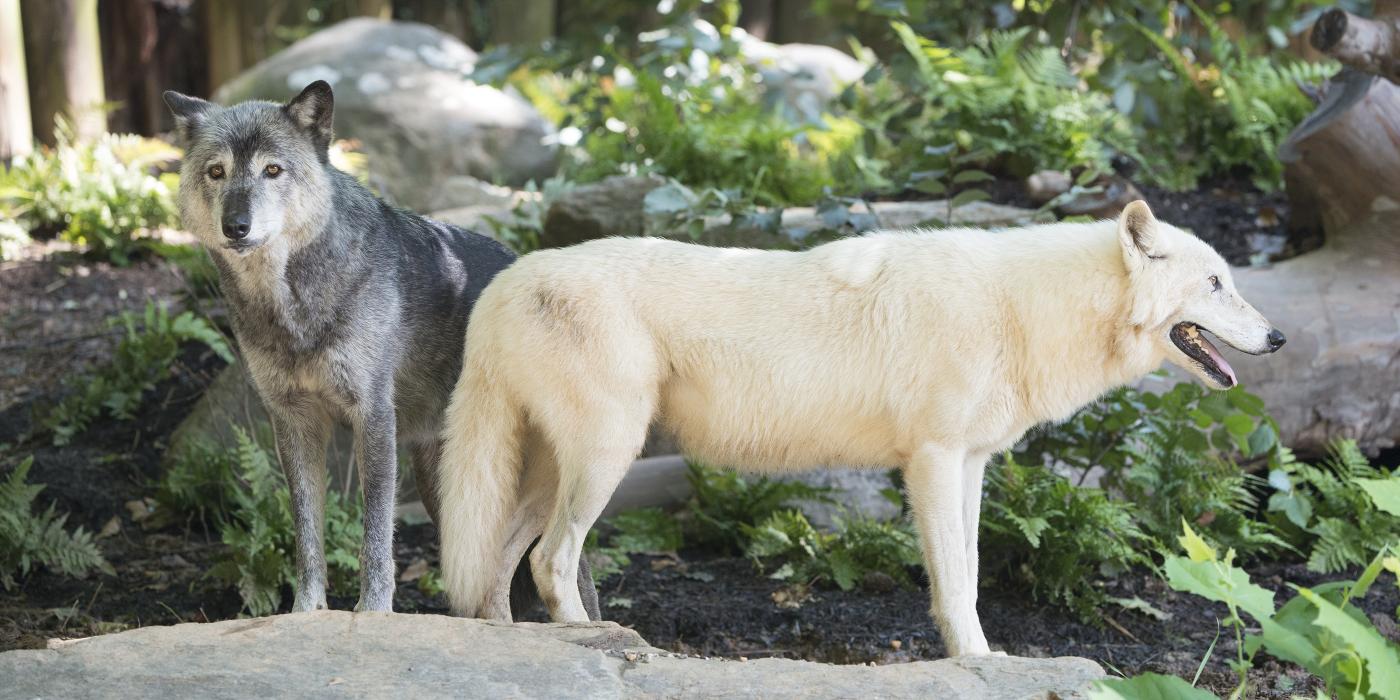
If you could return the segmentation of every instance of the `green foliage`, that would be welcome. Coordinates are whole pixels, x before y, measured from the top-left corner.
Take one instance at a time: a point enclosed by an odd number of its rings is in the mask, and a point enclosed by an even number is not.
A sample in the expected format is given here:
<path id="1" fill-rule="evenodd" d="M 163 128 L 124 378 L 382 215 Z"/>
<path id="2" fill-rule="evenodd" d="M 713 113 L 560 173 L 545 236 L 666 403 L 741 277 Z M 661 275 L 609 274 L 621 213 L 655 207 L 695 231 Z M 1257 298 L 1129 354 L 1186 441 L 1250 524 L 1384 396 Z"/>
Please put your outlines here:
<path id="1" fill-rule="evenodd" d="M 91 143 L 76 142 L 65 124 L 56 129 L 57 146 L 17 158 L 7 171 L 0 171 L 0 218 L 15 219 L 31 233 L 59 233 L 63 238 L 117 264 L 125 264 L 140 244 L 144 230 L 174 224 L 173 175 L 161 179 L 148 173 L 153 165 L 178 158 L 178 150 L 162 142 L 130 135 L 107 134 Z"/>
<path id="2" fill-rule="evenodd" d="M 742 526 L 763 522 L 776 512 L 790 510 L 797 501 L 829 501 L 829 489 L 814 487 L 798 481 L 774 480 L 762 475 L 751 481 L 733 470 L 715 470 L 693 463 L 688 465 L 688 477 L 693 493 L 688 505 L 686 539 L 693 545 L 731 552 L 745 551 L 747 539 Z"/>
<path id="3" fill-rule="evenodd" d="M 1074 414 L 1067 422 L 1034 433 L 1016 453 L 1018 461 L 1062 467 L 1082 479 L 1095 467 L 1103 469 L 1101 483 L 1114 497 L 1133 504 L 1137 525 L 1164 550 L 1182 518 L 1196 524 L 1214 540 L 1251 554 L 1287 547 L 1270 526 L 1253 518 L 1264 483 L 1240 469 L 1238 459 L 1277 458 L 1277 431 L 1259 399 L 1238 387 L 1226 392 L 1210 392 L 1193 383 L 1180 383 L 1161 394 L 1125 386 Z"/>
<path id="4" fill-rule="evenodd" d="M 508 216 L 503 220 L 490 216 L 486 217 L 486 222 L 492 229 L 496 239 L 504 243 L 522 255 L 538 249 L 545 217 L 552 202 L 572 188 L 572 184 L 560 176 L 554 176 L 537 185 L 533 180 L 525 185 L 525 196 L 517 202 Z"/>
<path id="5" fill-rule="evenodd" d="M 72 531 L 65 529 L 68 513 L 57 514 L 53 504 L 40 514 L 33 511 L 34 501 L 45 485 L 25 483 L 34 459 L 30 457 L 21 462 L 0 484 L 0 584 L 8 591 L 16 585 L 15 575 L 27 576 L 34 568 L 41 566 L 65 576 L 81 577 L 93 570 L 114 574 L 95 543 L 92 534 L 79 527 Z"/>
<path id="6" fill-rule="evenodd" d="M 290 491 L 274 457 L 245 431 L 235 425 L 237 449 L 231 452 L 208 445 L 193 445 L 176 457 L 162 479 L 157 490 L 157 502 L 171 513 L 197 519 L 218 529 L 226 550 L 208 574 L 236 588 L 248 613 L 257 617 L 275 612 L 281 607 L 283 587 L 295 584 L 295 531 L 290 502 Z M 352 589 L 359 566 L 358 553 L 363 537 L 360 501 L 329 492 L 325 509 L 325 554 L 331 588 Z"/>
<path id="7" fill-rule="evenodd" d="M 0 219 L 0 261 L 15 259 L 23 248 L 31 241 L 27 231 L 17 223 L 4 217 Z M 0 217 L 4 216 L 0 213 Z"/>
<path id="8" fill-rule="evenodd" d="M 983 571 L 1003 571 L 1028 585 L 1034 594 L 1068 606 L 1087 619 L 1106 598 L 1093 582 L 1099 578 L 1119 575 L 1133 565 L 1150 563 L 1144 552 L 1151 540 L 1140 530 L 1131 505 L 1108 497 L 1102 490 L 1075 486 L 1066 479 L 1047 468 L 1023 465 L 1009 452 L 1001 463 L 989 465 L 981 525 L 980 549 L 984 552 Z"/>
<path id="9" fill-rule="evenodd" d="M 1089 691 L 1087 697 L 1091 700 L 1212 700 L 1216 697 L 1210 692 L 1195 687 L 1182 678 L 1154 673 L 1147 673 L 1129 678 L 1119 678 L 1098 681 Z"/>
<path id="10" fill-rule="evenodd" d="M 1223 558 L 1185 523 L 1180 541 L 1188 556 L 1169 556 L 1163 566 L 1170 587 L 1227 605 L 1229 617 L 1221 623 L 1232 628 L 1237 640 L 1237 658 L 1232 662 L 1240 681 L 1232 697 L 1247 696 L 1247 673 L 1261 649 L 1277 658 L 1295 663 L 1322 679 L 1331 698 L 1400 698 L 1400 647 L 1384 638 L 1362 611 L 1349 602 L 1364 595 L 1384 567 L 1389 567 L 1386 549 L 1376 556 L 1356 581 L 1335 581 L 1312 588 L 1290 585 L 1298 594 L 1276 610 L 1273 593 L 1252 583 L 1246 572 L 1233 565 L 1234 551 L 1227 551 Z M 1260 632 L 1244 636 L 1249 626 L 1241 613 L 1252 617 Z"/>
<path id="11" fill-rule="evenodd" d="M 607 546 L 601 545 L 598 530 L 590 531 L 585 548 L 591 553 L 590 562 L 593 566 L 593 575 L 600 580 L 617 573 L 629 565 L 631 554 L 674 552 L 682 547 L 684 540 L 680 523 L 672 516 L 659 508 L 645 508 L 626 511 L 602 522 L 603 527 L 610 531 Z"/>
<path id="12" fill-rule="evenodd" d="M 770 578 L 810 585 L 822 581 L 829 581 L 844 590 L 854 589 L 870 571 L 882 573 L 907 588 L 915 585 L 908 571 L 922 562 L 916 534 L 905 522 L 881 522 L 866 518 L 838 521 L 836 532 L 819 533 L 801 512 L 796 510 L 780 510 L 771 514 L 760 523 L 741 526 L 748 542 L 744 553 L 761 566 L 778 566 Z"/>
<path id="13" fill-rule="evenodd" d="M 1024 176 L 1037 168 L 1107 170 L 1114 152 L 1132 152 L 1133 138 L 1127 121 L 1111 109 L 1107 96 L 1079 89 L 1078 80 L 1055 48 L 1030 45 L 1030 28 L 992 32 L 964 49 L 951 49 L 916 34 L 906 25 L 897 22 L 894 27 L 914 66 L 903 71 L 897 63 L 892 73 L 896 80 L 904 76 L 902 93 L 921 101 L 918 108 L 901 112 L 900 119 L 885 122 L 887 131 L 902 132 L 911 145 L 952 142 L 968 150 L 1007 155 L 1000 168 L 1012 174 Z"/>
<path id="14" fill-rule="evenodd" d="M 1282 185 L 1282 166 L 1276 155 L 1277 148 L 1294 126 L 1313 110 L 1313 103 L 1297 86 L 1320 83 L 1335 70 L 1334 64 L 1306 62 L 1282 56 L 1250 54 L 1250 47 L 1228 36 L 1211 13 L 1188 1 L 1191 12 L 1209 40 L 1200 52 L 1189 50 L 1135 20 L 1128 22 L 1161 54 L 1135 62 L 1110 63 L 1109 72 L 1116 84 L 1115 101 L 1119 109 L 1141 119 L 1148 179 L 1179 189 L 1193 187 L 1199 177 L 1215 173 L 1242 172 L 1252 175 L 1256 185 L 1269 191 Z"/>
<path id="15" fill-rule="evenodd" d="M 126 312 L 110 323 L 124 327 L 126 333 L 110 359 L 91 376 L 82 378 L 80 385 L 49 412 L 41 423 L 52 433 L 54 445 L 66 445 L 105 409 L 109 416 L 118 420 L 130 419 L 141 402 L 144 394 L 167 376 L 183 342 L 201 342 L 227 362 L 232 362 L 235 358 L 220 332 L 205 320 L 188 311 L 171 318 L 165 308 L 148 301 L 139 330 L 135 315 Z"/>
<path id="16" fill-rule="evenodd" d="M 1371 465 L 1354 441 L 1342 440 L 1331 444 L 1328 458 L 1319 466 L 1295 461 L 1290 452 L 1270 475 L 1269 481 L 1278 490 L 1269 498 L 1268 509 L 1281 529 L 1300 550 L 1309 552 L 1308 565 L 1310 570 L 1327 573 L 1365 564 L 1386 546 L 1400 541 L 1400 503 L 1396 503 L 1396 492 L 1400 490 L 1400 470 L 1389 471 Z"/>

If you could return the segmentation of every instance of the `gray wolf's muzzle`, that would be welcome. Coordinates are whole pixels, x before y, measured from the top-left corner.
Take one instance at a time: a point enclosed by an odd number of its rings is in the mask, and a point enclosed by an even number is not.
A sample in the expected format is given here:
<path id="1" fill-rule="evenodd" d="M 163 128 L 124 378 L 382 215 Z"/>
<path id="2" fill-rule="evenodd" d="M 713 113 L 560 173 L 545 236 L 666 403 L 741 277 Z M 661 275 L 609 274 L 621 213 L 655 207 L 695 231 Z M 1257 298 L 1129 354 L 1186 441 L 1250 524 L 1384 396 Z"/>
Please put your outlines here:
<path id="1" fill-rule="evenodd" d="M 251 230 L 251 214 L 248 195 L 245 191 L 232 191 L 225 198 L 221 222 L 223 235 L 232 241 L 240 241 L 248 236 Z"/>

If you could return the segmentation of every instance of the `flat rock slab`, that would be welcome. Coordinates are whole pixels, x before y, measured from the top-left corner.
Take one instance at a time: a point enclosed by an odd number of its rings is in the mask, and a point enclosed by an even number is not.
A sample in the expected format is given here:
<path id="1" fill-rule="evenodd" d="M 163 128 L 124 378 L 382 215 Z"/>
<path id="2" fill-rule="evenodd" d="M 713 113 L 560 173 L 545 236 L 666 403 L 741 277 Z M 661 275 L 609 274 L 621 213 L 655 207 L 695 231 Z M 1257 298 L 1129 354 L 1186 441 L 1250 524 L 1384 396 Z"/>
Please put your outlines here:
<path id="1" fill-rule="evenodd" d="M 976 699 L 1079 697 L 1104 673 L 1093 661 L 1077 658 L 969 657 L 875 667 L 834 665 L 778 659 L 739 661 L 683 657 L 652 648 L 633 631 L 611 623 L 566 625 L 525 623 L 508 625 L 442 616 L 324 611 L 253 619 L 147 628 L 80 640 L 51 642 L 49 649 L 0 653 L 0 698 L 66 697 L 221 698 L 332 696 L 349 697 L 631 698 L 768 697 L 841 698 L 918 697 Z"/>

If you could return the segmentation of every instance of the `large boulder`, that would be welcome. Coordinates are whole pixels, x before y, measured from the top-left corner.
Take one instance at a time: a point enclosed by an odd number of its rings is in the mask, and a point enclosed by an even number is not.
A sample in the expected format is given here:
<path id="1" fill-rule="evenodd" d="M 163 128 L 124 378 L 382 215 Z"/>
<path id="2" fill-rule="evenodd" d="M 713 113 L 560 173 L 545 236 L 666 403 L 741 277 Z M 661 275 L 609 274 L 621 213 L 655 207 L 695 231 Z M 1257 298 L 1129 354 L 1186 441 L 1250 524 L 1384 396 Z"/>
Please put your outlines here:
<path id="1" fill-rule="evenodd" d="M 1354 438 L 1370 453 L 1400 444 L 1400 235 L 1400 208 L 1377 211 L 1333 236 L 1322 249 L 1266 267 L 1237 270 L 1234 274 L 1236 286 L 1288 339 L 1287 345 L 1273 355 L 1255 359 L 1230 350 L 1225 351 L 1245 388 L 1261 396 L 1278 422 L 1283 441 L 1298 450 L 1317 451 L 1333 438 Z"/>
<path id="2" fill-rule="evenodd" d="M 335 128 L 338 136 L 359 139 L 368 157 L 371 183 L 398 204 L 422 211 L 469 205 L 444 201 L 437 188 L 455 175 L 469 175 L 492 182 L 516 185 L 553 175 L 558 165 L 557 148 L 544 143 L 555 129 L 520 95 L 473 82 L 468 76 L 477 61 L 476 54 L 454 37 L 424 24 L 359 18 L 340 22 L 295 43 L 254 66 L 217 90 L 214 98 L 225 105 L 251 99 L 284 101 L 318 78 L 328 81 L 335 90 Z"/>
<path id="3" fill-rule="evenodd" d="M 621 698 L 780 697 L 803 698 L 855 697 L 1010 698 L 1081 698 L 1103 672 L 1095 662 L 1080 658 L 967 657 L 881 666 L 845 666 L 780 659 L 737 661 L 680 656 L 651 647 L 635 632 L 612 623 L 511 625 L 434 615 L 323 611 L 261 618 L 143 628 L 94 638 L 51 642 L 48 649 L 0 653 L 0 697 L 142 698 L 351 697 L 435 697 Z"/>

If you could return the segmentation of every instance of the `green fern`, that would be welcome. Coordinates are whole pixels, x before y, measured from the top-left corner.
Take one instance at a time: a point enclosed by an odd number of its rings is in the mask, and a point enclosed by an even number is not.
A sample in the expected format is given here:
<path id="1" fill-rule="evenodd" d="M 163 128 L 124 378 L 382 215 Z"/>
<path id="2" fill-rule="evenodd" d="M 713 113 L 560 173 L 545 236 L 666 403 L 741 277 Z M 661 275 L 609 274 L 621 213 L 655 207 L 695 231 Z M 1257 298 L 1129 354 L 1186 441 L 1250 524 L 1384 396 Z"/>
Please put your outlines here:
<path id="1" fill-rule="evenodd" d="M 91 534 L 80 527 L 74 530 L 64 529 L 68 514 L 57 514 L 53 503 L 43 513 L 33 514 L 33 503 L 45 485 L 25 483 L 34 458 L 29 457 L 19 464 L 0 484 L 0 582 L 7 591 L 16 585 L 15 574 L 27 575 L 35 568 L 41 566 L 64 576 L 82 577 L 94 569 L 109 574 L 115 573 L 101 554 Z"/>
<path id="2" fill-rule="evenodd" d="M 235 426 L 236 448 L 231 451 L 208 446 L 191 446 L 173 460 L 157 491 L 157 501 L 175 515 L 198 519 L 217 528 L 226 548 L 208 574 L 236 588 L 247 612 L 256 616 L 274 613 L 280 608 L 284 588 L 295 583 L 295 530 L 291 509 L 289 489 L 274 456 L 241 427 Z M 351 590 L 359 567 L 358 553 L 363 537 L 361 502 L 332 491 L 326 495 L 324 549 L 332 589 Z"/>
<path id="3" fill-rule="evenodd" d="M 114 352 L 112 358 L 91 376 L 82 378 L 82 385 L 66 397 L 45 416 L 41 423 L 51 432 L 54 446 L 67 445 L 104 411 L 115 420 L 127 420 L 133 417 L 146 393 L 168 375 L 183 342 L 198 342 L 204 344 L 226 362 L 233 362 L 234 356 L 222 334 L 206 320 L 186 311 L 171 319 L 165 307 L 148 301 L 138 329 L 136 317 L 128 312 L 109 322 L 125 329 L 125 336 Z"/>
<path id="4" fill-rule="evenodd" d="M 1278 489 L 1269 499 L 1268 509 L 1281 530 L 1289 535 L 1299 549 L 1308 552 L 1309 570 L 1328 573 L 1366 564 L 1384 547 L 1400 541 L 1400 518 L 1377 507 L 1358 480 L 1367 479 L 1387 480 L 1400 478 L 1400 474 L 1373 466 L 1352 440 L 1340 440 L 1330 444 L 1327 458 L 1318 466 L 1296 461 L 1290 453 L 1270 476 L 1270 482 Z"/>

